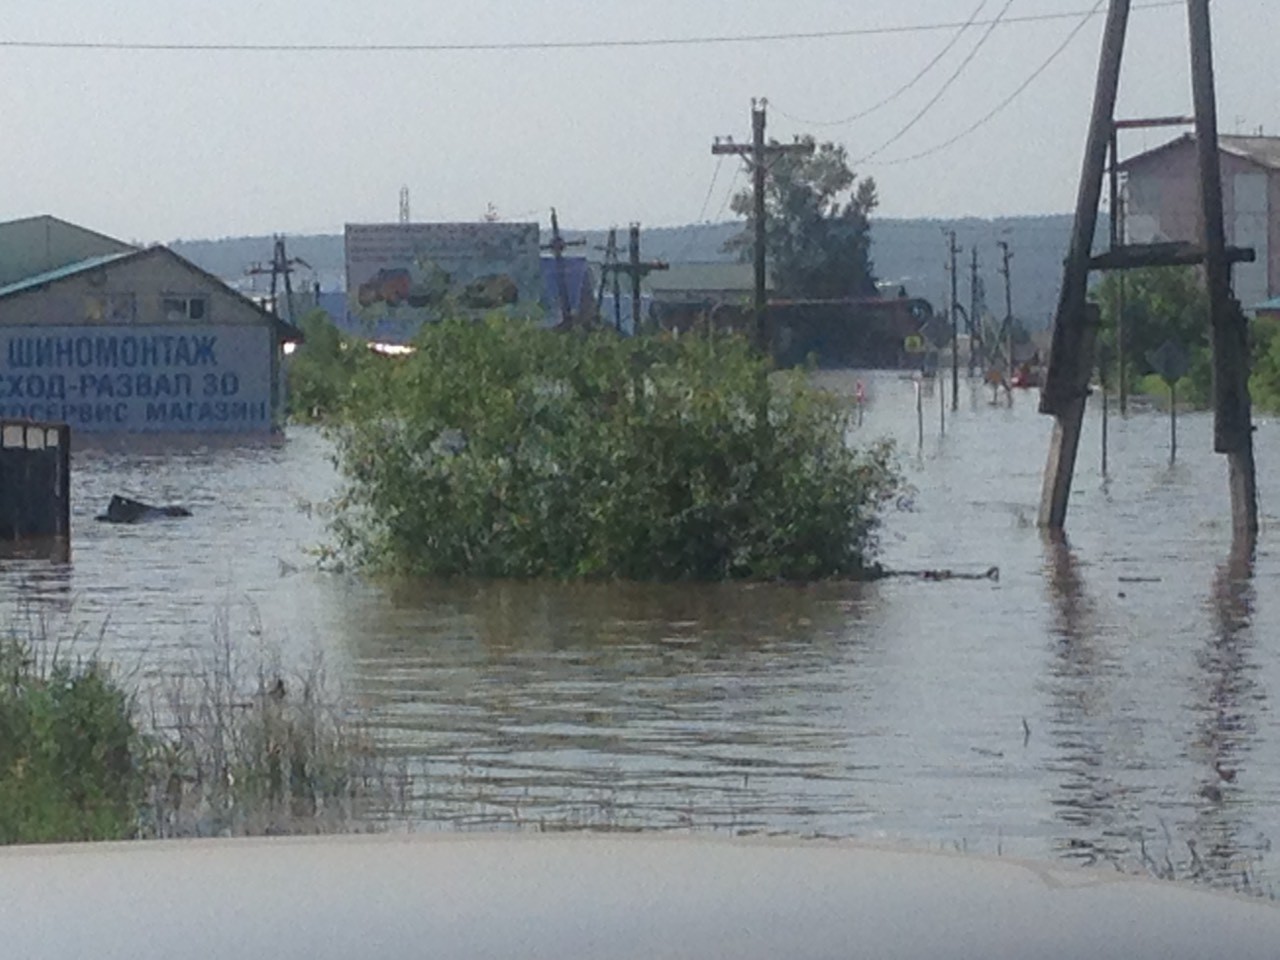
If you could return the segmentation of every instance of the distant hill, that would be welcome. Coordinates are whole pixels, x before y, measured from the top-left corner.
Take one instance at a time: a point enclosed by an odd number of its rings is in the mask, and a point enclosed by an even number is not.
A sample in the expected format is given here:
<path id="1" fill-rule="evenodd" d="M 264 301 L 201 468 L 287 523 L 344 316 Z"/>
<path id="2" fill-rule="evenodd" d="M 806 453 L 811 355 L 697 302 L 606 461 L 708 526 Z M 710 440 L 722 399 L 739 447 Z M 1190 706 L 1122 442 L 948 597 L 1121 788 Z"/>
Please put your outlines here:
<path id="1" fill-rule="evenodd" d="M 957 297 L 967 310 L 970 300 L 971 249 L 978 248 L 979 276 L 985 288 L 988 308 L 996 317 L 1004 314 L 1004 282 L 1000 272 L 999 240 L 1007 242 L 1013 255 L 1010 266 L 1014 313 L 1031 329 L 1048 327 L 1055 307 L 1072 218 L 1066 214 L 1014 218 L 942 220 L 924 219 L 874 220 L 872 227 L 872 256 L 877 276 L 883 281 L 905 286 L 911 295 L 925 297 L 941 310 L 950 294 L 946 234 L 954 229 L 961 249 Z M 642 235 L 642 257 L 676 263 L 725 261 L 733 258 L 722 251 L 725 241 L 742 229 L 741 221 L 645 229 Z M 228 282 L 246 288 L 246 269 L 256 263 L 269 263 L 273 244 L 272 237 L 261 236 L 173 242 L 173 250 Z M 288 254 L 306 261 L 313 270 L 300 272 L 294 283 L 300 288 L 318 281 L 324 290 L 341 289 L 345 283 L 343 237 L 337 234 L 288 236 Z M 599 259 L 608 234 L 605 230 L 565 231 L 569 239 L 585 238 L 592 259 Z M 626 229 L 618 237 L 625 257 Z M 264 289 L 266 281 L 260 277 L 254 289 Z"/>

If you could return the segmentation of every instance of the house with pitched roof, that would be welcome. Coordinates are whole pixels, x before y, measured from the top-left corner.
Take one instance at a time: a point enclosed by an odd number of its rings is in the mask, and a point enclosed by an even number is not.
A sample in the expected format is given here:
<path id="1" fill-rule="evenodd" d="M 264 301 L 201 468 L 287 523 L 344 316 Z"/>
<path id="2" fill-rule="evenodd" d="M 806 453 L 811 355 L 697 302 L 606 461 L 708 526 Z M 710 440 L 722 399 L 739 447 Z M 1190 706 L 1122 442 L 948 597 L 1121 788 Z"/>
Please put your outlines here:
<path id="1" fill-rule="evenodd" d="M 284 413 L 281 364 L 283 343 L 297 338 L 291 328 L 220 280 L 163 246 L 137 247 L 47 216 L 0 223 L 0 418 L 68 422 L 75 433 L 144 433 L 268 432 L 280 429 Z"/>

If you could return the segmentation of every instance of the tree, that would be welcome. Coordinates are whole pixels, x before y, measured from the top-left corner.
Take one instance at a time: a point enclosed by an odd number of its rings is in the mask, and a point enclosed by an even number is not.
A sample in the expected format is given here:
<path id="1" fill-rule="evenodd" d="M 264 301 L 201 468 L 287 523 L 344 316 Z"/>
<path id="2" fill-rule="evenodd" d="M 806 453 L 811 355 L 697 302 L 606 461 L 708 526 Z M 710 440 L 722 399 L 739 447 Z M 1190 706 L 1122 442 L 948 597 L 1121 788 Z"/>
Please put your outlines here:
<path id="1" fill-rule="evenodd" d="M 846 148 L 828 141 L 817 146 L 812 154 L 780 154 L 771 165 L 766 183 L 766 249 L 775 291 L 785 297 L 828 298 L 871 296 L 877 292 L 870 252 L 869 216 L 879 203 L 874 179 L 858 179 L 850 168 Z M 725 251 L 738 253 L 743 261 L 751 260 L 754 241 L 753 193 L 749 187 L 734 196 L 730 209 L 747 219 L 745 231 L 726 242 Z"/>
<path id="2" fill-rule="evenodd" d="M 900 491 L 901 479 L 886 444 L 859 451 L 847 443 L 851 405 L 815 387 L 799 372 L 766 377 L 767 363 L 743 338 L 621 338 L 606 330 L 568 336 L 497 316 L 479 322 L 459 317 L 423 327 L 412 354 L 361 375 L 333 435 L 345 487 L 333 528 L 345 553 L 361 565 L 409 575 L 632 580 L 808 579 L 879 574 L 874 559 L 881 511 Z M 761 411 L 769 429 L 759 430 Z"/>
<path id="3" fill-rule="evenodd" d="M 1208 297 L 1197 270 L 1191 267 L 1148 267 L 1125 272 L 1124 320 L 1125 364 L 1129 380 L 1139 391 L 1157 387 L 1160 381 L 1147 357 L 1169 339 L 1187 349 L 1191 362 L 1190 372 L 1178 385 L 1179 398 L 1198 405 L 1208 402 L 1211 376 Z M 1116 312 L 1119 301 L 1120 273 L 1109 273 L 1094 290 L 1094 298 L 1101 306 L 1103 327 L 1101 341 L 1114 365 L 1116 358 Z M 1108 372 L 1108 383 L 1115 383 L 1115 369 Z"/>
<path id="4" fill-rule="evenodd" d="M 345 335 L 334 324 L 322 309 L 316 309 L 304 314 L 298 323 L 305 339 L 287 363 L 289 415 L 296 420 L 305 421 L 323 419 L 340 411 L 355 375 L 362 365 L 372 362 L 369 349 L 363 342 Z"/>

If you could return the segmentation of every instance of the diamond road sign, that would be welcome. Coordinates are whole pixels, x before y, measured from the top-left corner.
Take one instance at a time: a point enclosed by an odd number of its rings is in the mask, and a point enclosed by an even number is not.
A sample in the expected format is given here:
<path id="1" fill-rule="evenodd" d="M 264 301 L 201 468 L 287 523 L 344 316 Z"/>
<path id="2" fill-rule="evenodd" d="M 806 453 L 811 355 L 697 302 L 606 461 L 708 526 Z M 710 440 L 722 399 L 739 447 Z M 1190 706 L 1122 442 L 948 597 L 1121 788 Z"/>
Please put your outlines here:
<path id="1" fill-rule="evenodd" d="M 1185 376 L 1189 369 L 1189 355 L 1187 349 L 1180 343 L 1167 339 L 1160 347 L 1147 352 L 1146 359 L 1154 370 L 1158 374 L 1168 383 L 1173 383 Z"/>

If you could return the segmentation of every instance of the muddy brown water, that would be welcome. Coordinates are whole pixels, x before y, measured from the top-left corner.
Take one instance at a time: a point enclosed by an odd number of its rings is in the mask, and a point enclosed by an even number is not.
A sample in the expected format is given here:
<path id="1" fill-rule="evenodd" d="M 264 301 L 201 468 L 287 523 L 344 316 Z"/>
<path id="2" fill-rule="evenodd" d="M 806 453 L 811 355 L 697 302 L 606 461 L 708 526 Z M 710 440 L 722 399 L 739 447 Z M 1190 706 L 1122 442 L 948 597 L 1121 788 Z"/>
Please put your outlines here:
<path id="1" fill-rule="evenodd" d="M 890 567 L 980 572 L 997 564 L 999 581 L 892 579 L 872 584 L 716 585 L 379 584 L 316 569 L 312 549 L 326 541 L 321 505 L 337 485 L 326 441 L 313 429 L 291 429 L 283 442 L 78 448 L 73 457 L 73 562 L 5 561 L 0 573 L 15 618 L 36 617 L 49 632 L 93 647 L 144 683 L 208 656 L 224 623 L 248 660 L 270 649 L 291 663 L 321 652 L 329 669 L 371 708 L 383 748 L 415 772 L 401 815 L 423 828 L 594 826 L 840 835 L 995 853 L 1068 858 L 1267 889 L 1277 875 L 1270 844 L 1280 833 L 1280 734 L 1271 699 L 1280 693 L 1280 568 L 1272 540 L 1280 483 L 1276 452 L 1280 425 L 1260 417 L 1256 436 L 1264 533 L 1253 567 L 1231 563 L 1225 462 L 1210 452 L 1211 416 L 1191 413 L 1179 418 L 1179 462 L 1168 463 L 1168 416 L 1140 408 L 1111 422 L 1110 478 L 1099 474 L 1100 407 L 1090 409 L 1071 506 L 1069 548 L 1045 544 L 1034 524 L 1051 420 L 1036 413 L 1034 393 L 1017 393 L 1012 407 L 993 405 L 985 388 L 961 384 L 961 404 L 940 435 L 938 395 L 926 390 L 923 445 L 918 445 L 915 385 L 893 373 L 825 373 L 821 381 L 852 398 L 860 379 L 868 398 L 856 439 L 893 437 L 915 490 L 885 516 L 882 557 Z M 123 528 L 94 522 L 114 492 L 192 508 L 192 518 Z"/>

